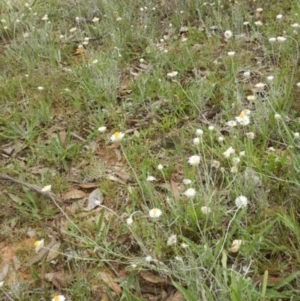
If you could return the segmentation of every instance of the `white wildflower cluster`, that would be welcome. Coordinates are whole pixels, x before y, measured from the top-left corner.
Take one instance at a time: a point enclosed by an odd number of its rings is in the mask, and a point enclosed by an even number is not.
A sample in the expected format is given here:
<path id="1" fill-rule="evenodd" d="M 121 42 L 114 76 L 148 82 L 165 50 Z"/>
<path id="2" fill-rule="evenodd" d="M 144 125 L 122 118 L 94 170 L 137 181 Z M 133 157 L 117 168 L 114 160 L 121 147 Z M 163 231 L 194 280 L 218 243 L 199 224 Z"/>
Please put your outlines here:
<path id="1" fill-rule="evenodd" d="M 251 114 L 250 110 L 246 109 L 244 109 L 239 115 L 235 117 L 235 119 L 239 124 L 244 126 L 250 124 L 250 112 Z"/>

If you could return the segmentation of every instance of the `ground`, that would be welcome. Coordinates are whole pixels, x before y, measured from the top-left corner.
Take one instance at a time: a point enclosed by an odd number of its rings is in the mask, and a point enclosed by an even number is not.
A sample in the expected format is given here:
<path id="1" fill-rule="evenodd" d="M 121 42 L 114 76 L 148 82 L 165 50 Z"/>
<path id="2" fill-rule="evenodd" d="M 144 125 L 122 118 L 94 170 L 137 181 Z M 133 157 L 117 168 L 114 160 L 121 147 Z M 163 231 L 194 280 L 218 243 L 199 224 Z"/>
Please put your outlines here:
<path id="1" fill-rule="evenodd" d="M 300 86 L 299 57 L 300 5 L 297 1 L 193 1 L 91 0 L 41 1 L 5 0 L 0 3 L 1 20 L 0 27 L 0 206 L 0 300 L 165 300 L 169 301 L 188 300 L 296 300 L 299 293 L 299 258 L 300 230 L 299 224 L 300 120 L 299 108 Z"/>

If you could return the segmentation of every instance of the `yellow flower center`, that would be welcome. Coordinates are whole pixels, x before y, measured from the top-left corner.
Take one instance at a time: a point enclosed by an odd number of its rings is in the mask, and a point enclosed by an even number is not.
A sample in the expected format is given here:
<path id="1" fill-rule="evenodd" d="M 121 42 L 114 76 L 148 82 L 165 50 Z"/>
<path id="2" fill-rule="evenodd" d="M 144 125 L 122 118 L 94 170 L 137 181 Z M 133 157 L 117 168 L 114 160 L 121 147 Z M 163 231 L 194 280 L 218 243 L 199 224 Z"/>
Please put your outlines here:
<path id="1" fill-rule="evenodd" d="M 53 300 L 57 301 L 61 300 L 60 299 L 59 295 L 55 295 L 57 296 L 54 296 Z"/>
<path id="2" fill-rule="evenodd" d="M 119 138 L 120 136 L 120 132 L 115 132 L 114 134 L 115 138 Z"/>
<path id="3" fill-rule="evenodd" d="M 243 119 L 243 117 L 244 119 L 246 115 L 244 111 L 242 111 L 239 116 L 239 117 Z"/>
<path id="4" fill-rule="evenodd" d="M 35 241 L 34 243 L 34 247 L 37 247 L 40 243 L 40 241 Z"/>

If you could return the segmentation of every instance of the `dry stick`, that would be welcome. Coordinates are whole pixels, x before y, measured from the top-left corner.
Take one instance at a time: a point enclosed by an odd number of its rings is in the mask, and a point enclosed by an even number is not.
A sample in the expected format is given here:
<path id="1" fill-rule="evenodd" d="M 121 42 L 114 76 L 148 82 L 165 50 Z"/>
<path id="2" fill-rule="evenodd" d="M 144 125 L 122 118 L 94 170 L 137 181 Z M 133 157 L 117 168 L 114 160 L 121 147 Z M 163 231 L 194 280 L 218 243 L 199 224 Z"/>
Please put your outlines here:
<path id="1" fill-rule="evenodd" d="M 24 182 L 20 180 L 18 180 L 9 176 L 5 174 L 0 174 L 0 179 L 11 181 L 15 183 L 17 183 L 25 186 L 39 193 L 41 193 L 45 195 L 47 194 L 42 192 L 40 187 L 29 183 Z"/>

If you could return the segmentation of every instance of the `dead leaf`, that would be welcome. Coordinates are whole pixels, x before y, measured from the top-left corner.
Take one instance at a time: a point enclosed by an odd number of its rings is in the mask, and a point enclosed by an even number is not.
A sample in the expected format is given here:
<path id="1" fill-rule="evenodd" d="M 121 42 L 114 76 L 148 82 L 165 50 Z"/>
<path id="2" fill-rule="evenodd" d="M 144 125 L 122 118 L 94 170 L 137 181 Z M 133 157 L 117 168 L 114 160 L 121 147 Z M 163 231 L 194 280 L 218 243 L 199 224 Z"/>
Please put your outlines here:
<path id="1" fill-rule="evenodd" d="M 45 279 L 53 284 L 58 290 L 61 290 L 68 285 L 66 284 L 71 281 L 71 275 L 68 277 L 66 276 L 64 272 L 55 272 L 53 273 L 46 273 L 45 275 Z"/>
<path id="2" fill-rule="evenodd" d="M 80 212 L 82 212 L 84 206 L 85 200 L 81 199 L 82 200 L 78 200 L 73 202 L 68 206 L 66 206 L 65 210 L 68 215 L 73 215 L 79 211 Z"/>
<path id="3" fill-rule="evenodd" d="M 169 282 L 167 278 L 156 275 L 151 273 L 152 272 L 145 271 L 141 271 L 140 276 L 141 274 L 142 278 L 148 282 L 155 284 L 168 284 Z"/>
<path id="4" fill-rule="evenodd" d="M 2 149 L 3 153 L 9 156 L 11 156 L 13 153 L 15 149 L 14 146 L 11 145 L 7 147 L 3 147 Z"/>
<path id="5" fill-rule="evenodd" d="M 117 241 L 119 245 L 123 245 L 129 240 L 130 236 L 130 235 L 126 233 L 121 235 L 120 234 L 117 238 Z"/>
<path id="6" fill-rule="evenodd" d="M 84 189 L 88 189 L 97 187 L 100 185 L 97 183 L 81 183 L 83 184 L 79 184 L 79 187 Z"/>
<path id="7" fill-rule="evenodd" d="M 60 253 L 58 251 L 61 245 L 61 243 L 59 242 L 55 244 L 50 250 L 46 259 L 47 262 L 50 262 L 60 255 Z"/>
<path id="8" fill-rule="evenodd" d="M 180 291 L 176 291 L 176 293 L 168 297 L 169 298 L 165 301 L 184 301 L 186 300 L 183 295 Z"/>
<path id="9" fill-rule="evenodd" d="M 124 170 L 118 170 L 114 172 L 116 173 L 115 174 L 122 180 L 126 182 L 130 181 L 131 179 L 131 177 L 129 173 L 128 173 Z"/>
<path id="10" fill-rule="evenodd" d="M 80 190 L 74 189 L 72 190 L 71 190 L 65 193 L 62 197 L 62 199 L 63 201 L 75 199 L 80 199 L 86 197 L 86 193 Z"/>
<path id="11" fill-rule="evenodd" d="M 99 188 L 98 188 L 94 190 L 90 193 L 90 194 L 88 198 L 88 204 L 86 210 L 91 210 L 100 205 L 103 203 L 103 196 Z"/>
<path id="12" fill-rule="evenodd" d="M 125 182 L 118 178 L 112 175 L 110 175 L 106 178 L 109 180 L 119 183 L 124 185 L 125 183 Z"/>
<path id="13" fill-rule="evenodd" d="M 114 281 L 111 275 L 105 272 L 100 272 L 99 275 L 102 281 L 106 283 L 110 289 L 114 291 L 117 295 L 120 295 L 122 292 L 122 290 L 120 286 L 116 283 Z"/>

